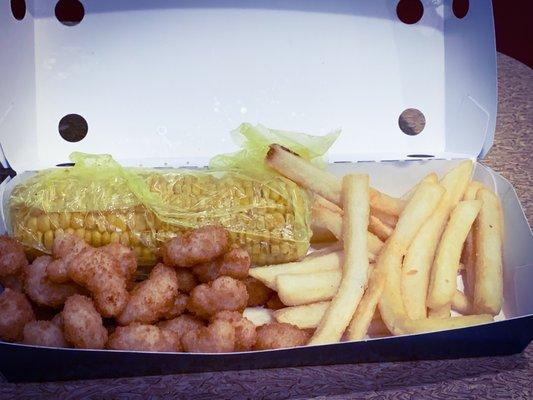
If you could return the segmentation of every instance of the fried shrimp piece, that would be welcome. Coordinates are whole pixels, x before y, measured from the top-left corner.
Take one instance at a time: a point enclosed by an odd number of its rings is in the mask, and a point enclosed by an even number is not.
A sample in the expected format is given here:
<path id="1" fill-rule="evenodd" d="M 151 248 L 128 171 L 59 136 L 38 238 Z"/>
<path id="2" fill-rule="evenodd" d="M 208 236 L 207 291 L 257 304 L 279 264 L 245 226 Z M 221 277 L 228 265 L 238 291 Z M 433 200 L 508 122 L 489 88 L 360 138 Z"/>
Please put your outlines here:
<path id="1" fill-rule="evenodd" d="M 119 243 L 112 243 L 100 248 L 108 254 L 117 261 L 119 269 L 127 281 L 131 281 L 135 278 L 135 274 L 137 270 L 137 260 L 135 252 L 131 249 Z"/>
<path id="2" fill-rule="evenodd" d="M 173 319 L 159 322 L 156 326 L 163 329 L 169 330 L 177 334 L 180 340 L 185 333 L 191 331 L 196 330 L 205 326 L 202 320 L 196 317 L 187 314 L 183 314 Z"/>
<path id="3" fill-rule="evenodd" d="M 251 350 L 256 340 L 256 329 L 255 325 L 240 313 L 235 311 L 223 311 L 213 315 L 213 321 L 220 320 L 230 322 L 233 326 L 235 330 L 235 344 L 234 351 L 247 351 Z"/>
<path id="4" fill-rule="evenodd" d="M 103 250 L 88 247 L 78 255 L 75 262 L 68 263 L 68 275 L 73 281 L 86 288 L 92 293 L 97 309 L 103 317 L 113 317 L 119 315 L 125 307 L 128 301 L 129 297 L 126 287 L 127 282 L 124 276 L 119 272 L 116 260 Z"/>
<path id="5" fill-rule="evenodd" d="M 68 271 L 68 266 L 71 261 L 75 260 L 78 255 L 90 246 L 82 239 L 75 235 L 65 233 L 55 237 L 52 249 L 52 253 L 55 258 L 48 266 L 46 272 L 48 277 L 52 282 L 61 283 L 67 282 L 69 280 Z"/>
<path id="6" fill-rule="evenodd" d="M 202 327 L 198 329 L 187 332 L 182 336 L 181 341 L 184 351 L 196 353 L 215 353 L 230 352 L 234 351 L 235 345 L 235 329 L 232 323 L 224 320 L 214 320 L 211 324 L 206 327 Z"/>
<path id="7" fill-rule="evenodd" d="M 7 236 L 0 236 L 0 277 L 4 277 L 20 273 L 28 263 L 27 259 L 24 253 L 24 250 L 21 244 L 15 240 Z"/>
<path id="8" fill-rule="evenodd" d="M 257 328 L 257 338 L 254 346 L 254 350 L 264 350 L 291 347 L 302 346 L 307 343 L 311 336 L 309 332 L 302 330 L 295 326 L 287 323 L 276 323 L 278 322 L 264 325 Z"/>
<path id="9" fill-rule="evenodd" d="M 50 321 L 40 320 L 42 321 L 30 321 L 24 326 L 23 333 L 23 343 L 33 345 L 52 347 L 66 347 L 68 346 L 65 340 L 62 330 L 57 325 Z"/>
<path id="10" fill-rule="evenodd" d="M 23 336 L 23 329 L 27 322 L 35 319 L 34 313 L 30 303 L 24 294 L 14 290 L 7 288 L 0 294 L 0 339 L 8 341 L 20 341 Z"/>
<path id="11" fill-rule="evenodd" d="M 221 255 L 228 249 L 229 241 L 229 234 L 225 229 L 219 226 L 210 225 L 195 229 L 187 232 L 182 235 L 172 238 L 165 243 L 162 249 L 163 262 L 168 266 L 189 267 L 197 264 L 208 262 Z"/>
<path id="12" fill-rule="evenodd" d="M 50 321 L 51 322 L 55 325 L 62 329 L 63 329 L 63 318 L 61 313 L 59 313 L 55 315 Z"/>
<path id="13" fill-rule="evenodd" d="M 227 310 L 232 311 L 243 311 L 246 306 L 248 299 L 248 295 L 245 284 L 235 279 L 226 276 L 222 276 L 210 283 L 206 284 L 201 284 L 191 291 L 188 304 L 187 309 L 198 316 L 204 318 L 208 318 L 218 312 Z"/>
<path id="14" fill-rule="evenodd" d="M 97 349 L 103 349 L 108 338 L 108 334 L 103 324 L 101 315 L 97 311 L 91 299 L 85 296 L 79 295 L 75 295 L 68 298 L 65 303 L 62 313 L 63 326 L 65 339 L 76 348 Z"/>
<path id="15" fill-rule="evenodd" d="M 199 284 L 194 274 L 187 269 L 183 268 L 177 268 L 176 273 L 178 280 L 178 286 L 180 291 L 185 293 L 189 293 Z"/>
<path id="16" fill-rule="evenodd" d="M 248 295 L 248 300 L 247 307 L 254 307 L 258 306 L 265 305 L 271 297 L 273 293 L 273 291 L 262 283 L 262 282 L 248 275 L 243 281 L 246 286 L 247 291 Z"/>
<path id="17" fill-rule="evenodd" d="M 118 326 L 110 336 L 107 346 L 108 349 L 121 350 L 155 351 L 162 352 L 172 352 L 181 351 L 181 345 L 178 335 L 170 330 L 162 329 L 156 326 L 136 323 L 126 326 Z"/>
<path id="18" fill-rule="evenodd" d="M 175 318 L 184 313 L 187 307 L 189 296 L 182 293 L 178 293 L 171 305 L 163 314 L 162 313 L 160 319 L 166 319 L 166 320 Z"/>
<path id="19" fill-rule="evenodd" d="M 68 283 L 60 284 L 51 282 L 47 276 L 47 266 L 52 262 L 52 258 L 48 256 L 42 256 L 35 259 L 26 269 L 24 284 L 24 291 L 32 301 L 40 305 L 54 308 L 61 307 L 67 298 L 79 292 L 79 287 L 72 283 Z"/>
<path id="20" fill-rule="evenodd" d="M 197 265 L 193 267 L 193 272 L 202 283 L 212 281 L 221 276 L 229 276 L 236 279 L 243 279 L 247 277 L 251 262 L 250 256 L 246 250 L 238 247 L 233 247 L 230 251 L 212 261 Z"/>
<path id="21" fill-rule="evenodd" d="M 174 269 L 163 264 L 158 264 L 152 270 L 148 278 L 144 281 L 138 284 L 131 293 L 130 298 L 122 312 L 117 318 L 117 322 L 121 325 L 128 325 L 133 322 L 138 322 L 150 324 L 158 320 L 167 312 L 171 311 L 178 294 L 178 280 Z"/>
<path id="22" fill-rule="evenodd" d="M 5 288 L 9 288 L 17 291 L 22 292 L 23 290 L 24 279 L 23 274 L 16 274 L 18 275 L 14 275 L 0 276 L 0 285 Z"/>

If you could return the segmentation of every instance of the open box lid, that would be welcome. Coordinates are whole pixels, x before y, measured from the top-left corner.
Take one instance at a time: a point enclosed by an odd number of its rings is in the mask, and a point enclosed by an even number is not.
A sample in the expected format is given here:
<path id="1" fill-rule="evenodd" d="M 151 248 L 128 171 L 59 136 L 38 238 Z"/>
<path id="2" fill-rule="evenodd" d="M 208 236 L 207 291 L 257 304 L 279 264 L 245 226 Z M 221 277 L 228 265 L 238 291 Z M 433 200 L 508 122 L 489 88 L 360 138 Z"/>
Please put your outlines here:
<path id="1" fill-rule="evenodd" d="M 496 114 L 496 63 L 491 2 L 471 0 L 467 15 L 460 19 L 452 13 L 452 0 L 423 0 L 423 17 L 413 25 L 402 22 L 397 13 L 403 2 L 387 0 L 364 1 L 340 0 L 329 1 L 167 0 L 80 0 L 85 14 L 79 25 L 64 26 L 55 16 L 56 0 L 27 1 L 27 13 L 21 21 L 14 19 L 8 1 L 0 2 L 0 143 L 10 164 L 17 172 L 65 163 L 72 151 L 107 153 L 128 164 L 159 165 L 205 165 L 214 154 L 234 151 L 237 147 L 228 133 L 242 122 L 261 123 L 269 127 L 318 134 L 342 127 L 342 134 L 329 153 L 330 161 L 393 160 L 431 156 L 438 158 L 477 157 L 486 153 L 492 144 Z M 59 121 L 68 114 L 80 114 L 89 125 L 85 139 L 74 143 L 63 140 L 58 131 Z M 399 115 L 409 107 L 422 111 L 426 126 L 419 135 L 406 135 L 399 128 Z M 80 6 L 80 2 L 62 0 L 57 6 L 67 3 Z"/>

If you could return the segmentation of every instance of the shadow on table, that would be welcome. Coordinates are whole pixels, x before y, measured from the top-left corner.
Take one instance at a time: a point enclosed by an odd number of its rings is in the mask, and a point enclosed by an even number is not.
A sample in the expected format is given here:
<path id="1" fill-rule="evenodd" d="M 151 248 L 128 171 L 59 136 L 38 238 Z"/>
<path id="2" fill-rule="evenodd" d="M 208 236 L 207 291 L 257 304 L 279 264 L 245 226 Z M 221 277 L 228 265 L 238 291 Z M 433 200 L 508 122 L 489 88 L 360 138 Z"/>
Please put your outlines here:
<path id="1" fill-rule="evenodd" d="M 280 399 L 338 395 L 353 393 L 412 388 L 430 384 L 454 381 L 493 375 L 503 373 L 521 376 L 520 371 L 529 368 L 528 354 L 524 353 L 512 356 L 488 358 L 394 363 L 343 365 L 315 367 L 238 371 L 150 377 L 129 378 L 32 384 L 0 384 L 0 398 L 41 398 L 48 393 L 57 398 L 68 394 L 68 399 L 87 398 L 104 394 L 111 397 L 126 393 L 130 396 L 168 396 L 174 398 L 227 398 Z"/>

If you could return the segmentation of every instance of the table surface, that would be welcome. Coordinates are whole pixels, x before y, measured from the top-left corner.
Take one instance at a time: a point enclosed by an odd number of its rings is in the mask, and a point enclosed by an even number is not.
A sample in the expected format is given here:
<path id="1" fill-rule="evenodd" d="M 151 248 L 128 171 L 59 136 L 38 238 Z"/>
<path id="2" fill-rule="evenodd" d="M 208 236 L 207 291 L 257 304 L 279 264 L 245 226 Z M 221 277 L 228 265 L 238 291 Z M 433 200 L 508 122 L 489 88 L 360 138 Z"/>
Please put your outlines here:
<path id="1" fill-rule="evenodd" d="M 0 399 L 60 398 L 67 399 L 104 398 L 127 398 L 164 397 L 196 399 L 227 398 L 356 398 L 365 397 L 374 399 L 399 398 L 438 398 L 533 399 L 533 343 L 523 353 L 511 356 L 453 360 L 328 366 L 209 373 L 51 383 L 11 384 L 0 380 Z M 499 106 L 494 145 L 484 162 L 511 181 L 516 189 L 530 223 L 533 219 L 533 184 L 531 172 L 533 168 L 533 135 L 531 129 L 533 118 L 533 70 L 509 57 L 498 54 Z"/>

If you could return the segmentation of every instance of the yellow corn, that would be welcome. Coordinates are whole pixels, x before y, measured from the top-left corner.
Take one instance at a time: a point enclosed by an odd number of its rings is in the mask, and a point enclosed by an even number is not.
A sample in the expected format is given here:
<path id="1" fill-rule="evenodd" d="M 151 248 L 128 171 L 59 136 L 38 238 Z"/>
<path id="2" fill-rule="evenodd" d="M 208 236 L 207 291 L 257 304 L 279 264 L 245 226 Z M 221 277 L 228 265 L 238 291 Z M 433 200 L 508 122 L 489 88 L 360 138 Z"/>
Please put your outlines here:
<path id="1" fill-rule="evenodd" d="M 248 251 L 255 265 L 295 261 L 306 254 L 309 244 L 306 237 L 296 233 L 305 231 L 307 227 L 301 225 L 302 218 L 295 218 L 295 208 L 305 212 L 305 193 L 297 190 L 281 179 L 266 183 L 258 182 L 233 176 L 218 178 L 208 175 L 178 174 L 169 176 L 154 173 L 143 176 L 150 190 L 157 193 L 172 206 L 190 213 L 185 225 L 192 227 L 216 222 L 229 230 L 232 243 L 239 245 Z M 60 232 L 68 232 L 83 238 L 90 244 L 96 247 L 112 243 L 121 243 L 135 249 L 140 265 L 153 265 L 157 260 L 158 250 L 161 243 L 191 228 L 174 226 L 160 220 L 150 211 L 143 206 L 136 206 L 129 209 L 100 212 L 60 212 L 50 213 L 18 206 L 12 209 L 13 233 L 28 247 L 49 253 L 54 237 Z M 231 208 L 238 211 L 220 215 L 215 219 L 204 216 L 200 211 Z"/>

